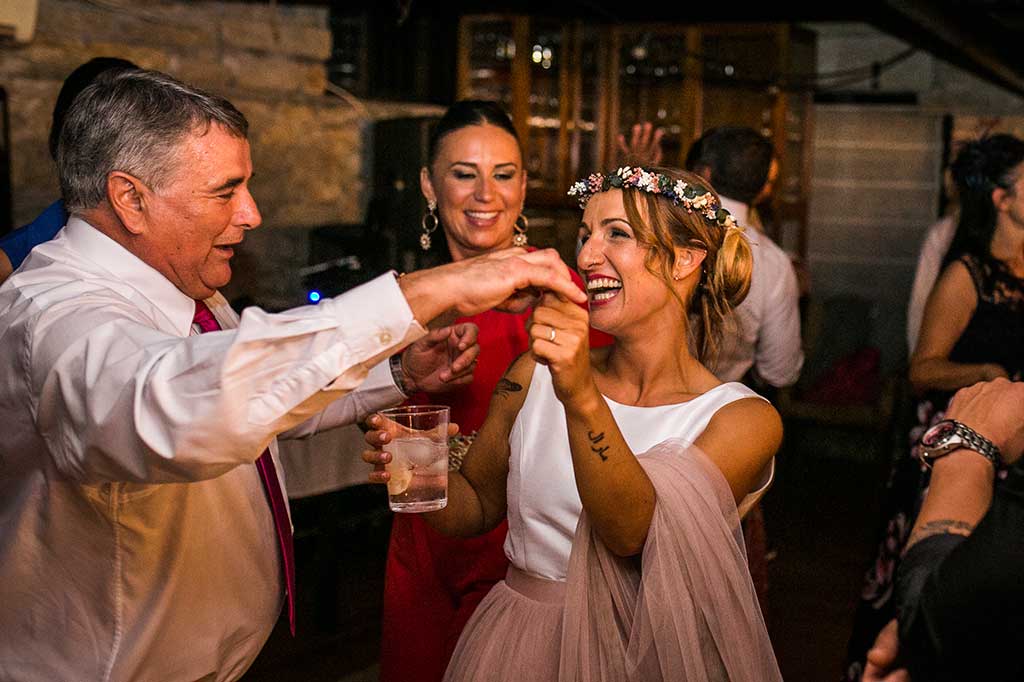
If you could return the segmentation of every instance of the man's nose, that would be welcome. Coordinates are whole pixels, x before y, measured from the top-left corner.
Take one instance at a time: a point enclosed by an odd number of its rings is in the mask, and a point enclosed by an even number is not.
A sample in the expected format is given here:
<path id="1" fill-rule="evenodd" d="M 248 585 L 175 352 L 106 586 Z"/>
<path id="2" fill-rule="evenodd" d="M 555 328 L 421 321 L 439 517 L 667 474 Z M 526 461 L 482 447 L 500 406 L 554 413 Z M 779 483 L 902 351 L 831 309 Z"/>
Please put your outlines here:
<path id="1" fill-rule="evenodd" d="M 236 212 L 235 218 L 235 222 L 244 229 L 249 230 L 259 227 L 262 222 L 262 217 L 254 199 L 249 191 L 245 190 L 241 198 L 241 203 Z"/>

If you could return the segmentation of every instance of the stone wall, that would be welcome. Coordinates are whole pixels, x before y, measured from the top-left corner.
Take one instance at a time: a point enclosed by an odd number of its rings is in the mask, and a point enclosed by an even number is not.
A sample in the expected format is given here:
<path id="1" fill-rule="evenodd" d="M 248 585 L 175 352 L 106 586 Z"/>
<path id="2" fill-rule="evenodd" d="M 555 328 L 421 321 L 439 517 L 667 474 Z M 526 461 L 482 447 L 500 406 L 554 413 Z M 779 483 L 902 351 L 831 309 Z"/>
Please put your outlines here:
<path id="1" fill-rule="evenodd" d="M 295 271 L 308 262 L 308 228 L 330 224 L 353 224 L 363 221 L 367 202 L 367 134 L 373 119 L 423 112 L 423 108 L 373 104 L 327 94 L 326 63 L 332 44 L 326 7 L 224 2 L 161 1 L 140 3 L 123 0 L 96 3 L 83 0 L 39 0 L 37 31 L 28 45 L 0 45 L 0 84 L 8 94 L 12 153 L 12 188 L 15 226 L 29 221 L 58 195 L 58 183 L 46 146 L 52 108 L 63 79 L 78 65 L 96 56 L 119 56 L 227 97 L 249 118 L 254 168 L 253 191 L 263 215 L 264 228 L 256 232 L 242 251 L 229 295 L 246 294 L 268 307 L 281 307 L 302 299 Z"/>

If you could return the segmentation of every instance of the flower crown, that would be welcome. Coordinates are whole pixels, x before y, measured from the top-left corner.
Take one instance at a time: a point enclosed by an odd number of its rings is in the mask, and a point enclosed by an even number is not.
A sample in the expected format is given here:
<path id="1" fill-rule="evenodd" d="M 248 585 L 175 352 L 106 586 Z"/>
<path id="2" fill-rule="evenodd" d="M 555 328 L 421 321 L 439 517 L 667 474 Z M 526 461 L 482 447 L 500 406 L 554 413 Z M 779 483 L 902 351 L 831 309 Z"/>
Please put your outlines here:
<path id="1" fill-rule="evenodd" d="M 589 200 L 594 194 L 612 189 L 634 188 L 647 193 L 664 196 L 674 204 L 682 206 L 689 212 L 696 212 L 704 216 L 707 220 L 724 228 L 739 228 L 732 216 L 708 189 L 638 167 L 622 166 L 609 175 L 595 173 L 573 184 L 567 194 L 578 198 L 580 209 L 584 208 Z"/>

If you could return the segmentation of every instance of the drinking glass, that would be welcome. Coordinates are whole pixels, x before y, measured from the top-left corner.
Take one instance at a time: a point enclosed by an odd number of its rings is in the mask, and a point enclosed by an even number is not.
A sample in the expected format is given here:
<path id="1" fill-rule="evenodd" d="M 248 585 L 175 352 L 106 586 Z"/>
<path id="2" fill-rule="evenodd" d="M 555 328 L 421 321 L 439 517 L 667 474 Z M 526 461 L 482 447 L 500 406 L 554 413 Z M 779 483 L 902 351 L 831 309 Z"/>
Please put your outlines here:
<path id="1" fill-rule="evenodd" d="M 382 448 L 393 456 L 386 468 L 390 475 L 387 485 L 390 510 L 403 513 L 416 513 L 443 509 L 447 503 L 448 467 L 448 437 L 449 407 L 434 405 L 419 405 L 391 408 L 379 412 L 384 418 L 382 429 L 391 435 L 391 439 Z"/>

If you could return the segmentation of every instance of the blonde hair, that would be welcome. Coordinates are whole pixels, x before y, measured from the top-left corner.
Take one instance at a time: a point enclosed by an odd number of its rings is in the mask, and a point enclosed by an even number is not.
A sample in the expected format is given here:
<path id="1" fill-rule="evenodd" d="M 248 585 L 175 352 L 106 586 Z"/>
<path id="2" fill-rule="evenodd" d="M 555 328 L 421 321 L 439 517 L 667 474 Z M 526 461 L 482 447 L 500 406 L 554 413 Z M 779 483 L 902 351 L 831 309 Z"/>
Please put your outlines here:
<path id="1" fill-rule="evenodd" d="M 632 187 L 622 187 L 624 208 L 638 240 L 651 248 L 645 261 L 648 271 L 662 278 L 672 291 L 671 281 L 677 247 L 700 249 L 706 252 L 700 281 L 681 302 L 685 310 L 696 319 L 692 337 L 698 360 L 706 365 L 714 364 L 720 350 L 725 326 L 733 311 L 744 299 L 749 291 L 753 264 L 751 248 L 741 228 L 733 226 L 726 227 L 659 194 L 654 194 Z M 720 198 L 706 180 L 690 172 L 669 168 L 647 168 L 648 171 L 709 190 L 717 204 L 721 205 Z"/>

